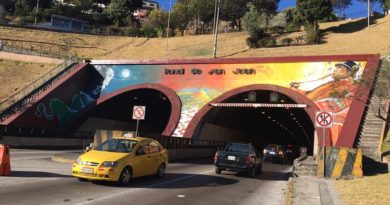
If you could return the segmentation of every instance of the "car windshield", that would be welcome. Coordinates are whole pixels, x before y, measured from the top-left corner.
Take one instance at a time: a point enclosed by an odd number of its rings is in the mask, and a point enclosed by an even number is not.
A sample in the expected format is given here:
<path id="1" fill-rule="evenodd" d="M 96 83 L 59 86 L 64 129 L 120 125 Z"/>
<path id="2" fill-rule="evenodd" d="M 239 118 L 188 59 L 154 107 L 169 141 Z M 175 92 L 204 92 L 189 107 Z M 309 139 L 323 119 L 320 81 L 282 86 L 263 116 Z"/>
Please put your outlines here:
<path id="1" fill-rule="evenodd" d="M 248 153 L 250 150 L 250 146 L 247 144 L 231 144 L 227 147 L 226 151 L 237 152 Z"/>
<path id="2" fill-rule="evenodd" d="M 137 142 L 137 141 L 125 139 L 110 139 L 99 145 L 95 148 L 95 150 L 113 152 L 117 152 L 128 153 L 132 151 L 135 146 Z"/>

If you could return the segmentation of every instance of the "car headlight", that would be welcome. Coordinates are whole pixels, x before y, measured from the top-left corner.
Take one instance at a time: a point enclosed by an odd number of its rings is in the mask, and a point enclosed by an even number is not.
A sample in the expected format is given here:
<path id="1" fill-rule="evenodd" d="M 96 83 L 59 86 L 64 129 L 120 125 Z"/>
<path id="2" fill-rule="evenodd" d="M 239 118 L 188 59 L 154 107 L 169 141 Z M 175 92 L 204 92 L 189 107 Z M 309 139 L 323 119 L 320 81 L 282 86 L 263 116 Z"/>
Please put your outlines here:
<path id="1" fill-rule="evenodd" d="M 81 162 L 81 158 L 77 158 L 76 160 L 76 164 L 80 164 Z"/>
<path id="2" fill-rule="evenodd" d="M 102 167 L 117 167 L 118 166 L 118 162 L 108 161 L 104 162 L 103 161 Z"/>

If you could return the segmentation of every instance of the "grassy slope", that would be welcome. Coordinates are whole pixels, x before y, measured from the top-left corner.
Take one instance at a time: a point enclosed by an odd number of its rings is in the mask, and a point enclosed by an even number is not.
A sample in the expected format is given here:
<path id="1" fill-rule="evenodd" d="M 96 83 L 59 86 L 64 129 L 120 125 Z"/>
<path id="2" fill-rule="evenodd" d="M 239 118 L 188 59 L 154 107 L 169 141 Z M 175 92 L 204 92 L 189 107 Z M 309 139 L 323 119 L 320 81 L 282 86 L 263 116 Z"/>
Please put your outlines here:
<path id="1" fill-rule="evenodd" d="M 388 193 L 389 189 L 390 179 L 390 174 L 382 174 L 384 175 L 371 176 L 360 179 L 348 180 L 342 180 L 334 181 L 334 185 L 338 191 L 339 195 L 343 202 L 347 205 L 366 205 L 370 204 L 381 205 L 385 205 L 389 204 L 390 200 L 390 194 Z"/>
<path id="2" fill-rule="evenodd" d="M 52 64 L 48 64 L 32 63 L 16 61 L 0 59 L 0 83 L 1 87 L 0 92 L 0 100 L 6 98 L 9 94 L 18 90 L 30 83 L 37 78 L 45 73 L 50 69 L 55 66 Z"/>
<path id="3" fill-rule="evenodd" d="M 0 27 L 0 38 L 13 39 L 27 39 L 32 42 L 50 42 L 57 45 L 63 45 L 67 42 L 71 42 L 71 47 L 70 52 L 78 55 L 83 58 L 104 59 L 144 59 L 189 58 L 208 58 L 212 57 L 212 35 L 190 36 L 170 38 L 168 42 L 168 52 L 165 51 L 166 40 L 163 38 L 151 38 L 153 39 L 125 37 L 84 35 L 20 29 L 9 29 L 4 27 Z M 387 17 L 380 19 L 369 29 L 365 28 L 366 24 L 364 20 L 359 20 L 336 22 L 322 24 L 321 29 L 325 30 L 324 37 L 324 43 L 319 45 L 311 45 L 284 47 L 270 48 L 248 49 L 245 40 L 248 35 L 244 32 L 240 32 L 224 34 L 220 34 L 218 40 L 218 57 L 258 57 L 281 56 L 294 56 L 348 54 L 379 53 L 383 55 L 390 55 L 390 16 Z M 294 40 L 297 34 L 289 34 Z"/>
<path id="4" fill-rule="evenodd" d="M 22 29 L 10 29 L 0 26 L 0 39 L 27 39 L 32 42 L 49 42 L 59 46 L 71 42 L 70 52 L 83 58 L 102 59 L 154 59 L 197 58 L 210 58 L 212 54 L 212 35 L 176 37 L 169 39 L 168 52 L 165 51 L 166 40 L 162 38 L 156 38 L 152 39 L 108 36 L 104 37 L 100 36 L 73 34 L 65 34 L 56 32 L 38 31 Z M 284 56 L 332 55 L 343 54 L 358 54 L 379 53 L 383 56 L 390 55 L 390 15 L 373 23 L 371 29 L 366 28 L 367 23 L 364 19 L 359 20 L 336 22 L 321 24 L 321 28 L 324 32 L 324 42 L 319 45 L 311 45 L 269 48 L 249 49 L 244 42 L 248 35 L 243 32 L 220 34 L 218 40 L 218 57 L 261 57 Z M 390 199 L 387 192 L 390 181 L 390 174 L 345 181 L 336 181 L 335 185 L 341 197 L 346 204 L 387 204 Z M 29 80 L 34 72 L 42 72 L 45 68 L 34 69 L 31 64 L 27 73 L 26 71 L 27 65 L 20 65 L 10 69 L 0 68 L 0 81 L 3 93 L 15 89 L 14 83 L 24 83 Z M 300 32 L 287 35 L 294 39 Z M 10 70 L 14 71 L 11 77 L 7 76 Z"/>

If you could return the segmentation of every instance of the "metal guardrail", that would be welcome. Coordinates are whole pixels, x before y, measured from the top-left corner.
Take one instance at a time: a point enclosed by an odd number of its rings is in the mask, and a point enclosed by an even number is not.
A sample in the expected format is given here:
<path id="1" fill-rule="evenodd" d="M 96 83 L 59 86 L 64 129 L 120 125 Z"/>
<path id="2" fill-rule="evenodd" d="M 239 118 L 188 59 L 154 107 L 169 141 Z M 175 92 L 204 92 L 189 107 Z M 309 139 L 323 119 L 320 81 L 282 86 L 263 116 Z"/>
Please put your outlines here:
<path id="1" fill-rule="evenodd" d="M 66 61 L 66 62 L 57 66 L 46 73 L 40 78 L 34 81 L 28 85 L 18 91 L 13 93 L 7 98 L 0 102 L 0 122 L 2 122 L 10 116 L 17 112 L 27 105 L 33 103 L 35 98 L 53 85 L 57 81 L 62 78 L 75 69 L 78 64 L 74 62 L 70 61 Z"/>
<path id="2" fill-rule="evenodd" d="M 76 139 L 80 139 L 93 140 L 94 138 L 95 132 L 87 131 L 77 131 L 71 134 L 63 130 L 50 129 L 40 128 L 26 128 L 16 127 L 10 126 L 0 125 L 0 142 L 2 136 L 22 137 L 35 138 L 59 138 Z M 225 141 L 205 140 L 199 140 L 179 137 L 156 135 L 154 136 L 148 136 L 146 137 L 154 139 L 158 141 L 162 144 L 164 148 L 177 150 L 184 149 L 216 149 L 219 147 L 223 147 L 230 142 Z"/>
<path id="3" fill-rule="evenodd" d="M 15 53 L 19 54 L 46 57 L 60 59 L 66 59 L 64 60 L 76 58 L 74 57 L 76 56 L 69 55 L 68 50 L 70 49 L 71 45 L 60 45 L 52 43 L 40 42 L 34 42 L 23 40 L 4 39 L 0 39 L 0 51 Z"/>

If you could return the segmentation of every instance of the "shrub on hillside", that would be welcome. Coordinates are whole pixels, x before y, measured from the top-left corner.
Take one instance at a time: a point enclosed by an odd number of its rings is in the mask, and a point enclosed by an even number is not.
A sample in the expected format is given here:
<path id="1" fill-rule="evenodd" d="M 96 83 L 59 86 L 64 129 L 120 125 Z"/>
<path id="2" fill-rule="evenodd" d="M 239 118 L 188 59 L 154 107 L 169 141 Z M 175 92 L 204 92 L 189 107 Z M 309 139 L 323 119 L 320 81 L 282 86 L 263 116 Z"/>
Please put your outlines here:
<path id="1" fill-rule="evenodd" d="M 108 30 L 108 31 L 110 35 L 124 35 L 125 33 L 126 32 L 122 29 L 114 27 L 110 27 Z"/>
<path id="2" fill-rule="evenodd" d="M 320 35 L 318 29 L 313 29 L 309 28 L 309 30 L 307 27 L 306 32 L 307 32 L 306 39 L 306 43 L 309 44 L 316 44 L 320 42 Z"/>
<path id="3" fill-rule="evenodd" d="M 24 24 L 33 23 L 34 21 L 34 17 L 32 16 L 20 16 L 22 17 L 17 17 L 14 21 L 15 24 L 23 25 Z"/>
<path id="4" fill-rule="evenodd" d="M 252 37 L 248 37 L 246 40 L 246 44 L 247 44 L 249 48 L 257 48 L 258 47 L 257 44 L 257 39 L 253 39 Z"/>
<path id="5" fill-rule="evenodd" d="M 271 27 L 267 30 L 271 33 L 275 33 L 280 34 L 284 33 L 285 29 L 285 27 L 281 26 L 275 26 Z"/>
<path id="6" fill-rule="evenodd" d="M 283 38 L 281 41 L 282 45 L 289 46 L 290 46 L 293 40 L 292 38 L 286 37 L 288 38 Z"/>
<path id="7" fill-rule="evenodd" d="M 132 37 L 147 37 L 152 38 L 157 37 L 157 31 L 155 29 L 151 28 L 143 28 L 145 29 L 137 28 L 131 28 L 127 30 L 126 35 Z"/>
<path id="8" fill-rule="evenodd" d="M 5 20 L 6 12 L 6 11 L 2 5 L 0 5 L 0 22 L 4 21 Z"/>
<path id="9" fill-rule="evenodd" d="M 264 38 L 263 38 L 257 41 L 257 45 L 260 47 L 275 47 L 276 45 L 276 39 L 271 37 L 266 37 Z"/>
<path id="10" fill-rule="evenodd" d="M 286 32 L 290 33 L 295 32 L 299 32 L 301 28 L 301 25 L 299 24 L 291 23 L 287 25 L 286 28 Z"/>

